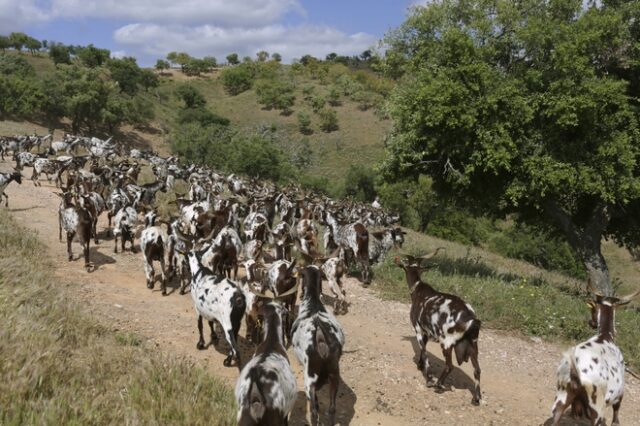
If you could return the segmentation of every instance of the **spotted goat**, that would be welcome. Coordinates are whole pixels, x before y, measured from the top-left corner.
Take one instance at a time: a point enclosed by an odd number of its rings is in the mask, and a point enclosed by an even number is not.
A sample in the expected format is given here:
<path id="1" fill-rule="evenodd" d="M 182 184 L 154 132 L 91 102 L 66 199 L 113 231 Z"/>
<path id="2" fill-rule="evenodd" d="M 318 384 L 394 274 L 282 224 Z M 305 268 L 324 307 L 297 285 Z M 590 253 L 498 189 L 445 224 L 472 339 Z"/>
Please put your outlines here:
<path id="1" fill-rule="evenodd" d="M 431 339 L 441 345 L 445 362 L 445 367 L 435 385 L 439 392 L 444 390 L 444 383 L 447 377 L 453 369 L 452 356 L 454 351 L 458 365 L 470 360 L 474 368 L 474 374 L 475 384 L 473 392 L 472 404 L 479 405 L 481 401 L 480 378 L 481 371 L 478 360 L 478 340 L 481 323 L 477 318 L 472 307 L 457 296 L 439 292 L 421 279 L 421 273 L 428 268 L 422 266 L 422 262 L 435 256 L 442 249 L 440 248 L 433 253 L 420 257 L 406 256 L 407 262 L 403 262 L 396 256 L 395 263 L 404 270 L 411 297 L 410 320 L 415 332 L 420 349 L 420 354 L 417 364 L 418 370 L 425 371 L 429 385 L 434 385 L 426 349 L 427 341 Z"/>
<path id="2" fill-rule="evenodd" d="M 166 231 L 162 227 L 155 224 L 157 217 L 157 213 L 153 210 L 145 213 L 145 227 L 142 232 L 140 238 L 140 244 L 144 259 L 144 266 L 147 285 L 148 289 L 153 289 L 155 282 L 155 270 L 152 263 L 156 261 L 160 263 L 161 284 L 161 291 L 163 296 L 167 295 L 166 287 L 167 281 L 165 263 L 165 256 L 167 248 L 169 244 L 169 237 Z"/>
<path id="3" fill-rule="evenodd" d="M 301 302 L 298 315 L 292 327 L 292 342 L 295 355 L 303 369 L 306 396 L 308 400 L 312 426 L 317 426 L 319 419 L 319 406 L 317 392 L 328 382 L 330 386 L 329 424 L 335 425 L 336 402 L 340 379 L 340 372 L 339 365 L 345 340 L 344 334 L 340 325 L 332 314 L 326 310 L 320 299 L 322 274 L 319 268 L 315 266 L 308 266 L 302 270 L 302 291 Z"/>
<path id="4" fill-rule="evenodd" d="M 8 207 L 8 195 L 4 192 L 7 187 L 12 181 L 16 181 L 20 185 L 22 181 L 22 176 L 20 171 L 16 170 L 10 173 L 0 173 L 0 202 L 2 197 L 5 197 L 5 206 Z"/>
<path id="5" fill-rule="evenodd" d="M 242 426 L 266 425 L 275 426 L 286 426 L 297 396 L 296 378 L 290 365 L 283 341 L 283 315 L 283 308 L 274 301 L 261 307 L 261 317 L 263 324 L 264 336 L 262 342 L 257 346 L 254 356 L 243 368 L 237 381 L 235 392 L 238 408 L 237 425 Z"/>
<path id="6" fill-rule="evenodd" d="M 619 411 L 624 392 L 624 380 L 625 366 L 622 353 L 614 342 L 615 331 L 615 308 L 628 304 L 640 291 L 622 298 L 608 297 L 594 292 L 593 300 L 588 301 L 591 311 L 590 326 L 598 330 L 598 334 L 575 346 L 565 353 L 557 371 L 557 393 L 552 409 L 553 425 L 558 425 L 565 410 L 571 406 L 574 418 L 587 417 L 593 425 L 606 425 L 604 408 L 613 407 L 613 425 L 619 424 Z"/>

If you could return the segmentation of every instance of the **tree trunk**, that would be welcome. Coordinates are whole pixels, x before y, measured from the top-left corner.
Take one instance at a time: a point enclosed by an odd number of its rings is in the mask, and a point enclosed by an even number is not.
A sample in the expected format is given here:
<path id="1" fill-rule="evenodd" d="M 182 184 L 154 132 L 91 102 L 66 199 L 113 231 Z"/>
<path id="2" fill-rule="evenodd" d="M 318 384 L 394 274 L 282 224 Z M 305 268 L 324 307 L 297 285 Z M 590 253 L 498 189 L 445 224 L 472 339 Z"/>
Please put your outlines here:
<path id="1" fill-rule="evenodd" d="M 600 202 L 594 207 L 590 218 L 586 225 L 582 228 L 573 223 L 571 216 L 554 201 L 546 201 L 545 206 L 545 211 L 565 234 L 569 244 L 582 261 L 591 284 L 595 290 L 604 295 L 613 296 L 613 289 L 610 274 L 605 260 L 601 251 L 601 243 L 604 232 L 609 223 L 610 217 L 606 204 Z"/>

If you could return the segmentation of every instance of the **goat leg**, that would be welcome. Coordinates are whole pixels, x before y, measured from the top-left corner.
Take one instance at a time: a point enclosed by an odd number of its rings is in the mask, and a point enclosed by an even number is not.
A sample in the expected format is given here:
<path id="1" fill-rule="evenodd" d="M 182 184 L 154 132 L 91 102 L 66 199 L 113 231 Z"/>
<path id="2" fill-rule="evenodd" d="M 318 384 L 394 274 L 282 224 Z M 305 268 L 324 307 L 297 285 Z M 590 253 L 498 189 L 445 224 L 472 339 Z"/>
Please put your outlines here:
<path id="1" fill-rule="evenodd" d="M 329 425 L 335 425 L 336 403 L 337 396 L 339 385 L 340 377 L 338 372 L 334 374 L 330 375 L 329 379 L 330 383 L 330 406 L 328 411 L 329 421 Z"/>
<path id="2" fill-rule="evenodd" d="M 479 405 L 481 400 L 481 396 L 480 381 L 481 371 L 478 360 L 478 353 L 477 342 L 472 342 L 473 351 L 470 356 L 471 362 L 474 368 L 474 379 L 475 383 L 474 394 L 472 401 L 472 405 Z M 616 414 L 615 407 L 614 409 L 614 415 Z"/>
<path id="3" fill-rule="evenodd" d="M 198 322 L 197 322 L 199 334 L 199 339 L 197 345 L 197 349 L 199 350 L 203 350 L 206 348 L 203 336 L 203 319 L 201 315 L 199 315 L 198 318 Z"/>
<path id="4" fill-rule="evenodd" d="M 73 233 L 67 232 L 67 246 L 68 256 L 68 260 L 71 261 L 73 260 L 72 248 L 71 248 L 73 236 Z"/>
<path id="5" fill-rule="evenodd" d="M 5 193 L 1 194 L 4 195 L 5 199 L 5 207 L 8 207 L 8 198 L 9 198 L 7 194 Z"/>
<path id="6" fill-rule="evenodd" d="M 311 426 L 318 426 L 319 417 L 318 410 L 319 412 L 319 407 L 316 388 L 316 384 L 312 384 L 309 388 L 309 409 L 311 417 Z"/>
<path id="7" fill-rule="evenodd" d="M 618 425 L 620 424 L 619 421 L 618 414 L 620 407 L 622 399 L 621 397 L 617 404 L 613 404 L 613 413 L 612 426 Z"/>
<path id="8" fill-rule="evenodd" d="M 444 390 L 444 383 L 447 377 L 453 369 L 452 360 L 452 353 L 453 347 L 450 347 L 446 349 L 443 348 L 443 353 L 445 360 L 445 367 L 438 380 L 436 384 L 436 388 L 440 392 Z"/>
<path id="9" fill-rule="evenodd" d="M 238 368 L 240 368 L 240 358 L 239 353 L 237 349 L 236 341 L 235 337 L 237 333 L 230 329 L 224 329 L 225 336 L 227 340 L 230 345 L 230 350 L 228 355 L 223 362 L 223 365 L 227 367 L 231 366 L 232 362 L 234 358 L 236 359 Z"/>
<path id="10" fill-rule="evenodd" d="M 115 242 L 114 249 L 114 253 L 118 254 L 118 235 L 116 234 L 114 234 L 114 244 Z"/>
<path id="11" fill-rule="evenodd" d="M 90 240 L 90 235 L 89 237 L 88 235 L 86 240 L 83 244 L 83 248 L 85 263 L 85 268 L 89 271 L 91 267 L 90 258 L 90 246 L 89 248 Z"/>
<path id="12" fill-rule="evenodd" d="M 164 256 L 162 256 L 159 261 L 160 262 L 161 270 L 161 285 L 162 295 L 165 296 L 167 295 L 166 286 L 167 282 L 167 278 L 165 272 L 165 263 Z"/>
<path id="13" fill-rule="evenodd" d="M 211 336 L 210 345 L 213 346 L 217 345 L 219 339 L 215 331 L 215 326 L 214 321 L 208 321 L 211 333 Z"/>

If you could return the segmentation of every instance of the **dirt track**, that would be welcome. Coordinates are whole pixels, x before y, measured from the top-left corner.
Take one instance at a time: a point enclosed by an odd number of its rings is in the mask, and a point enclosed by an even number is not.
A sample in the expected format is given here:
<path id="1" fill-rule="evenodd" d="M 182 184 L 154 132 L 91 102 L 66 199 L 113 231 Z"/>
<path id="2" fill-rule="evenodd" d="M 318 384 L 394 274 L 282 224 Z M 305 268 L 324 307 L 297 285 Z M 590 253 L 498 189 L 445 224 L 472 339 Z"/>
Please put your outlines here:
<path id="1" fill-rule="evenodd" d="M 480 407 L 471 406 L 472 375 L 469 363 L 455 369 L 448 379 L 451 390 L 441 394 L 426 386 L 425 379 L 415 366 L 415 339 L 408 321 L 408 304 L 381 301 L 369 290 L 363 289 L 357 281 L 348 278 L 346 288 L 351 306 L 348 314 L 338 317 L 345 331 L 347 342 L 341 364 L 343 380 L 339 393 L 337 421 L 342 425 L 490 425 L 495 424 L 518 425 L 539 425 L 548 420 L 555 391 L 555 370 L 564 347 L 483 329 L 480 338 L 480 359 L 484 400 Z M 56 266 L 55 274 L 77 285 L 77 297 L 88 304 L 88 309 L 104 319 L 115 330 L 132 331 L 149 340 L 158 350 L 187 357 L 216 375 L 224 377 L 234 386 L 238 373 L 236 368 L 223 368 L 225 344 L 202 351 L 196 349 L 197 334 L 196 319 L 190 295 L 180 296 L 176 291 L 162 298 L 158 286 L 153 292 L 146 288 L 141 254 L 123 253 L 113 254 L 113 239 L 101 240 L 99 246 L 91 245 L 91 258 L 97 269 L 91 273 L 84 272 L 82 260 L 67 262 L 66 243 L 58 241 L 57 209 L 60 201 L 54 193 L 55 187 L 43 180 L 41 188 L 36 188 L 28 179 L 20 186 L 13 182 L 7 190 L 11 211 L 21 224 L 38 232 Z M 627 374 L 627 386 L 620 414 L 622 425 L 640 424 L 640 382 Z M 304 425 L 307 414 L 305 395 L 300 392 L 290 425 Z M 443 366 L 439 347 L 431 342 L 428 347 L 432 367 L 437 375 Z M 302 376 L 293 352 L 289 351 L 292 364 L 298 376 L 298 386 L 302 390 Z M 246 361 L 251 355 L 251 347 L 241 338 L 241 354 Z M 321 410 L 326 410 L 326 388 L 321 393 Z M 106 224 L 106 215 L 102 216 L 98 228 L 100 235 Z M 0 163 L 0 171 L 11 169 L 12 164 Z M 74 244 L 74 253 L 77 258 L 81 253 L 79 245 Z M 564 424 L 575 424 L 570 418 Z M 30 176 L 30 168 L 22 174 Z"/>

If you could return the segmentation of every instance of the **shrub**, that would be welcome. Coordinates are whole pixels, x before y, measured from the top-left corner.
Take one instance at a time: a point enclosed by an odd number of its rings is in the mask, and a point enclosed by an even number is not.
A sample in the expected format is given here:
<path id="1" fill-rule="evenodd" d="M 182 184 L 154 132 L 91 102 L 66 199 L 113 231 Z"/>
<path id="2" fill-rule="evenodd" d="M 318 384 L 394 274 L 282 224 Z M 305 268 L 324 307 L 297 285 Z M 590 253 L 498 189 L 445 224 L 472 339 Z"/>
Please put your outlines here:
<path id="1" fill-rule="evenodd" d="M 243 63 L 243 64 L 230 68 L 226 68 L 221 74 L 221 81 L 226 91 L 230 94 L 235 96 L 251 88 L 253 83 L 254 75 L 250 63 Z"/>
<path id="2" fill-rule="evenodd" d="M 273 80 L 261 80 L 256 83 L 256 93 L 258 98 L 258 102 L 267 109 L 277 109 L 282 110 L 284 114 L 290 113 L 290 108 L 294 105 L 295 99 L 293 92 L 293 87 L 291 84 Z"/>
<path id="3" fill-rule="evenodd" d="M 360 165 L 351 165 L 346 174 L 344 182 L 344 194 L 362 202 L 371 202 L 375 199 L 376 193 L 374 182 L 375 178 L 375 173 L 373 169 Z"/>
<path id="4" fill-rule="evenodd" d="M 35 71 L 33 67 L 25 58 L 21 56 L 9 55 L 2 54 L 0 57 L 0 75 L 11 75 L 19 77 L 30 77 L 35 76 Z"/>
<path id="5" fill-rule="evenodd" d="M 337 86 L 332 86 L 329 91 L 328 95 L 327 96 L 328 103 L 332 106 L 337 106 L 341 105 L 339 88 L 335 87 Z"/>
<path id="6" fill-rule="evenodd" d="M 312 133 L 311 124 L 311 118 L 309 114 L 304 111 L 300 111 L 297 115 L 299 131 L 303 134 L 308 134 Z"/>
<path id="7" fill-rule="evenodd" d="M 311 84 L 306 84 L 302 89 L 303 96 L 304 100 L 310 101 L 312 99 L 315 87 Z"/>
<path id="8" fill-rule="evenodd" d="M 200 108 L 206 106 L 206 100 L 204 96 L 197 88 L 190 84 L 181 84 L 176 88 L 175 93 L 178 98 L 182 100 L 185 104 L 185 108 Z"/>
<path id="9" fill-rule="evenodd" d="M 228 119 L 214 113 L 203 107 L 197 108 L 189 108 L 181 109 L 178 114 L 177 120 L 177 124 L 198 123 L 203 126 L 216 125 L 221 125 L 225 126 L 230 124 Z"/>
<path id="10" fill-rule="evenodd" d="M 313 96 L 311 100 L 311 104 L 313 111 L 317 113 L 324 108 L 326 104 L 326 100 L 324 97 L 320 96 Z"/>
<path id="11" fill-rule="evenodd" d="M 337 114 L 335 110 L 328 108 L 324 108 L 319 112 L 320 122 L 320 127 L 323 131 L 328 132 L 334 131 L 339 128 Z"/>
<path id="12" fill-rule="evenodd" d="M 376 93 L 371 92 L 362 90 L 352 95 L 352 100 L 356 102 L 360 110 L 365 111 L 371 108 L 376 107 L 381 104 L 383 100 L 382 96 Z"/>

